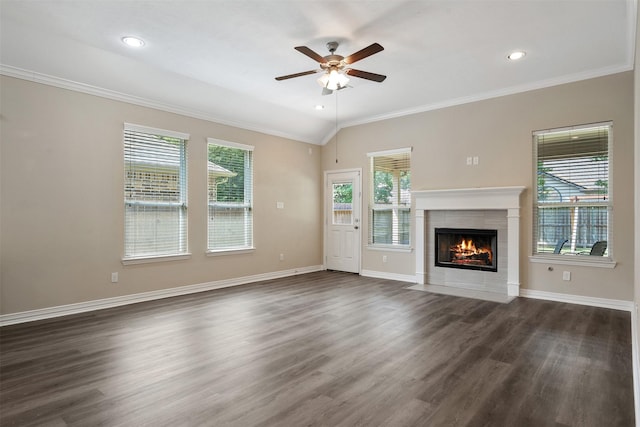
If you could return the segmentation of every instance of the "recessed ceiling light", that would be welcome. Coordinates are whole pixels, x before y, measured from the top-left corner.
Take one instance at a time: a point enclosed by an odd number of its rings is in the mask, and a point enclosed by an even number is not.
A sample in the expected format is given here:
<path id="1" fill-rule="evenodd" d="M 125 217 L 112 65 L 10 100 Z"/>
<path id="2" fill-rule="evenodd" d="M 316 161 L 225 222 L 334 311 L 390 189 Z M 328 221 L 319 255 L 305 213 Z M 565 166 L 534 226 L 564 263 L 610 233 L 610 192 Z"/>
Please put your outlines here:
<path id="1" fill-rule="evenodd" d="M 137 37 L 133 36 L 126 36 L 121 38 L 122 42 L 131 47 L 141 47 L 145 45 L 145 42 L 141 39 Z"/>
<path id="2" fill-rule="evenodd" d="M 523 51 L 514 51 L 507 56 L 508 59 L 513 60 L 518 60 L 524 57 L 527 54 Z"/>
<path id="3" fill-rule="evenodd" d="M 315 108 L 317 110 L 323 110 L 325 108 L 324 105 L 316 105 Z"/>

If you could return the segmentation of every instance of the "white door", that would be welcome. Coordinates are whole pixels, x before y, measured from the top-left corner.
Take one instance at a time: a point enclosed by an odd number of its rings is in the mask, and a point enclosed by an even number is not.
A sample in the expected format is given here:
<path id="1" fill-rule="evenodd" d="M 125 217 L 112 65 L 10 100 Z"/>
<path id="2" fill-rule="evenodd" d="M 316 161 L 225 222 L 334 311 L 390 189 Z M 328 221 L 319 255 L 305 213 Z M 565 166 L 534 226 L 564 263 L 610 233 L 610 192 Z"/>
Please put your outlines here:
<path id="1" fill-rule="evenodd" d="M 326 172 L 325 201 L 326 210 L 325 219 L 325 268 L 332 270 L 359 273 L 360 263 L 361 237 L 361 173 L 359 169 L 354 171 Z"/>

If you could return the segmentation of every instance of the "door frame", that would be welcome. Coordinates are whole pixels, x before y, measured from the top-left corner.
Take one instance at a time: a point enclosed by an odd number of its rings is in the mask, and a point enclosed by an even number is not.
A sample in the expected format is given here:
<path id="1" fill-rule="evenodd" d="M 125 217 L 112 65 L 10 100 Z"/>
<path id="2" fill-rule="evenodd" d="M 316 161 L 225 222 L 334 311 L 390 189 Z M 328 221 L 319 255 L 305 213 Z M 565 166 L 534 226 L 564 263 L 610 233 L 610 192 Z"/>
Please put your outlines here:
<path id="1" fill-rule="evenodd" d="M 358 177 L 358 185 L 360 190 L 358 195 L 360 216 L 359 221 L 358 235 L 356 244 L 358 245 L 358 258 L 357 262 L 358 268 L 358 273 L 360 276 L 362 269 L 362 242 L 363 222 L 362 189 L 362 168 L 353 168 L 349 169 L 324 170 L 323 191 L 323 263 L 322 261 L 323 270 L 326 270 L 327 258 L 328 255 L 327 250 L 329 224 L 328 223 L 329 219 L 328 212 L 329 207 L 328 202 L 328 185 L 329 175 L 333 174 L 348 173 L 357 173 Z"/>

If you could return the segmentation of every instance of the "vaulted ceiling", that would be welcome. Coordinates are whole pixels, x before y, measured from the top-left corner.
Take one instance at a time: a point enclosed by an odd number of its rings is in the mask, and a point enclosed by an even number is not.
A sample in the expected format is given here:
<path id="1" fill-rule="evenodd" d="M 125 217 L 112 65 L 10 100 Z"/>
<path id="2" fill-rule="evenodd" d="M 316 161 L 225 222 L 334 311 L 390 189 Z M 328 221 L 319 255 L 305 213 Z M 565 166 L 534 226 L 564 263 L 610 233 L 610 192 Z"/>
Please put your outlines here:
<path id="1" fill-rule="evenodd" d="M 321 145 L 334 134 L 337 125 L 343 127 L 633 69 L 637 0 L 507 0 L 373 1 L 181 0 L 51 0 L 29 1 L 0 0 L 0 71 L 4 74 L 75 89 Z M 319 68 L 317 62 L 293 49 L 297 46 L 307 46 L 322 56 L 327 55 L 326 42 L 339 41 L 338 54 L 346 56 L 377 41 L 385 50 L 358 62 L 355 68 L 389 76 L 382 84 L 352 77 L 348 88 L 323 97 L 315 74 L 278 82 L 275 77 Z M 143 48 L 132 49 L 120 41 L 126 35 L 136 35 L 146 42 Z M 513 50 L 526 51 L 525 58 L 510 62 L 506 56 Z"/>

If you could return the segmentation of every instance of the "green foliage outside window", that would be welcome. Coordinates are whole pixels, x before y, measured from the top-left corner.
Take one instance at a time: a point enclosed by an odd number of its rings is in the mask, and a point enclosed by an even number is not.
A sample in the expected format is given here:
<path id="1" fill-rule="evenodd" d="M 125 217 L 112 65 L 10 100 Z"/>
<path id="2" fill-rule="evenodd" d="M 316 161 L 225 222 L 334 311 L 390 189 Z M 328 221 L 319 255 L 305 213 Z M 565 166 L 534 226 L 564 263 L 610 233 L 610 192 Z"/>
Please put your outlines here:
<path id="1" fill-rule="evenodd" d="M 389 204 L 391 203 L 390 199 L 393 187 L 393 177 L 390 173 L 378 170 L 374 171 L 374 203 L 379 204 Z"/>
<path id="2" fill-rule="evenodd" d="M 334 203 L 352 203 L 352 184 L 338 184 L 334 186 L 333 191 L 334 191 L 333 195 L 333 199 Z"/>
<path id="3" fill-rule="evenodd" d="M 208 160 L 213 163 L 235 173 L 235 176 L 226 178 L 220 181 L 217 186 L 217 202 L 244 202 L 245 170 L 245 150 L 209 144 L 208 149 Z"/>

